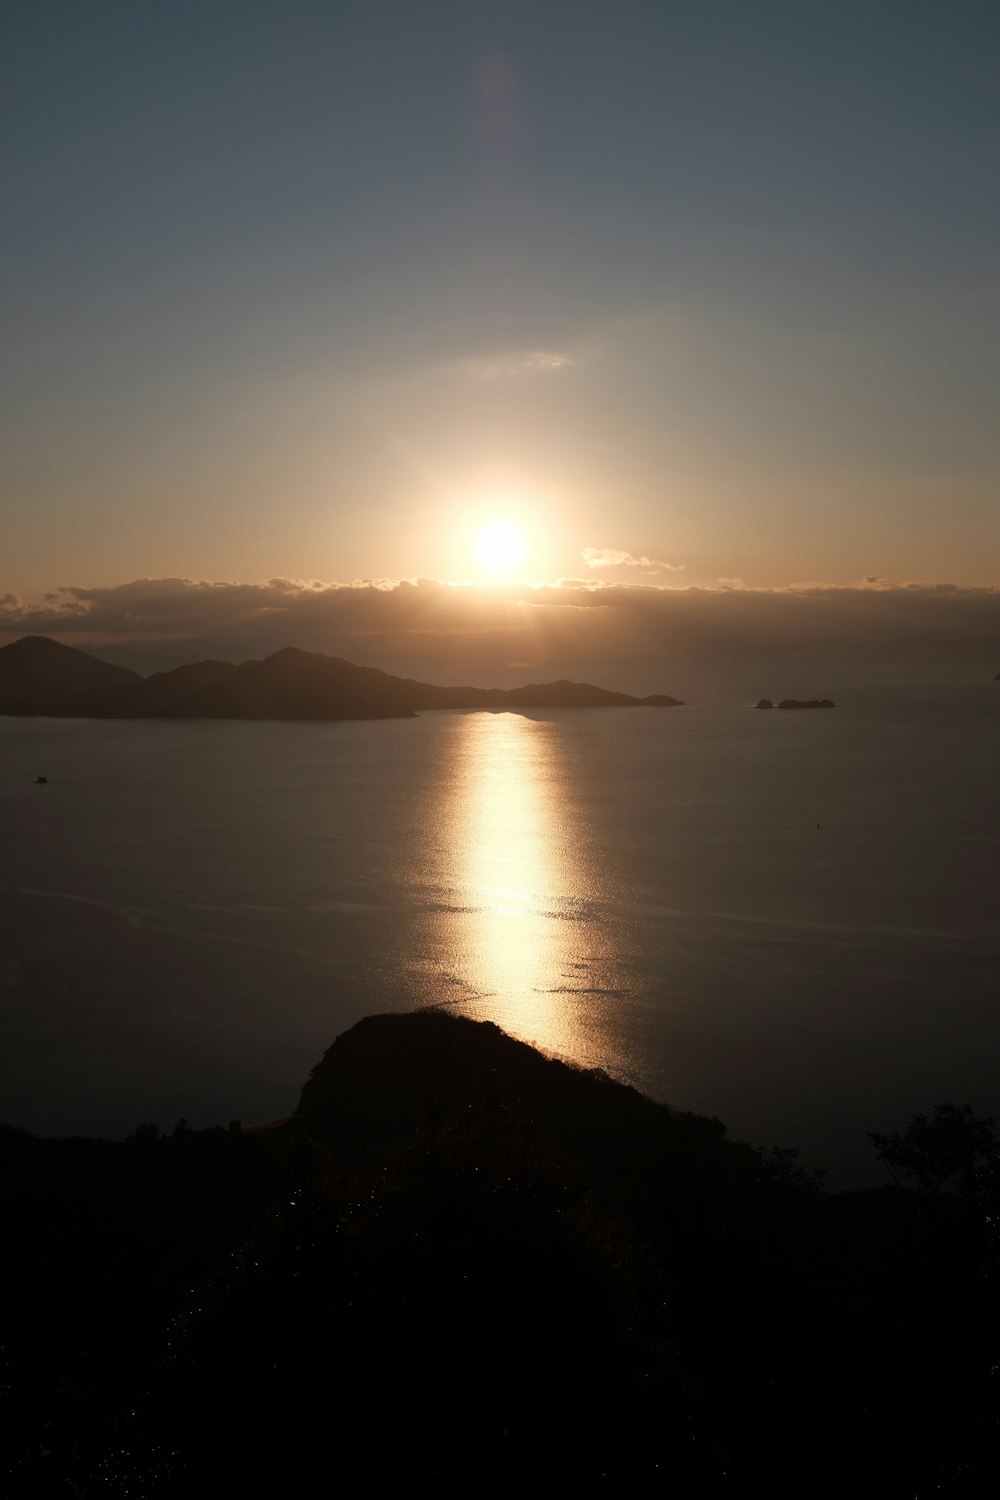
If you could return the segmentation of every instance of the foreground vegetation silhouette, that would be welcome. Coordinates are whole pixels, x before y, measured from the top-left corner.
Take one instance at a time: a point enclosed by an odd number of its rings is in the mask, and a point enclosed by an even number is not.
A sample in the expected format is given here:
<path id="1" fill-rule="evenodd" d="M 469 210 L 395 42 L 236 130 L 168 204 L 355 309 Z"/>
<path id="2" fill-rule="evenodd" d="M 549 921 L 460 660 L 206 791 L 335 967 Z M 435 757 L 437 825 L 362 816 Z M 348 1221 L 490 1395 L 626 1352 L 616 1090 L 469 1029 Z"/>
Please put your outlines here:
<path id="1" fill-rule="evenodd" d="M 7 1127 L 0 1135 L 7 1228 L 3 1241 L 3 1491 L 15 1496 L 345 1493 L 378 1493 L 399 1485 L 458 1489 L 649 1486 L 678 1496 L 781 1495 L 966 1496 L 997 1493 L 995 1367 L 1000 1329 L 996 1279 L 1000 1157 L 991 1122 L 952 1105 L 872 1143 L 897 1179 L 882 1189 L 832 1195 L 786 1151 L 762 1152 L 728 1140 L 718 1120 L 674 1112 L 603 1076 L 549 1060 L 490 1025 L 431 1011 L 368 1018 L 338 1039 L 309 1079 L 294 1117 L 265 1131 L 140 1128 L 126 1143 L 38 1140 Z"/>

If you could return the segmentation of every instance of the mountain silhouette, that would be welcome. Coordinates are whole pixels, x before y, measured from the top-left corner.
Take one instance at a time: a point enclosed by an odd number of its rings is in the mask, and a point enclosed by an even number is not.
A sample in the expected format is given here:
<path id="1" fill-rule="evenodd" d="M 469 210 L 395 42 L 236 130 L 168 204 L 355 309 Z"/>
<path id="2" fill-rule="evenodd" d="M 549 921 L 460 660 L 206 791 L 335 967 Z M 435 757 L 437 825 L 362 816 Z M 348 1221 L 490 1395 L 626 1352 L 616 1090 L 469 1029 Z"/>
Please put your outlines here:
<path id="1" fill-rule="evenodd" d="M 0 649 L 0 714 L 13 715 L 89 716 L 101 705 L 117 698 L 132 688 L 142 685 L 144 679 L 128 668 L 112 665 L 77 649 L 66 646 L 44 636 L 28 636 Z"/>
<path id="2" fill-rule="evenodd" d="M 115 700 L 114 709 L 116 716 L 157 717 L 186 713 L 185 705 L 199 693 L 212 687 L 224 677 L 238 670 L 232 663 L 213 660 L 206 660 L 182 666 L 171 671 L 158 672 L 133 684 L 128 692 Z"/>
<path id="3" fill-rule="evenodd" d="M 413 715 L 412 696 L 400 681 L 374 669 L 359 667 L 341 659 L 286 647 L 261 661 L 251 660 L 237 666 L 221 663 L 203 663 L 160 675 L 155 691 L 162 701 L 176 681 L 179 689 L 168 712 L 187 717 L 314 720 L 379 718 Z M 193 674 L 210 665 L 213 669 L 200 684 L 192 677 L 192 689 L 185 694 L 177 674 Z M 155 698 L 147 699 L 145 688 L 135 695 L 135 706 L 156 717 Z"/>
<path id="4" fill-rule="evenodd" d="M 419 709 L 496 709 L 679 706 L 680 700 L 661 694 L 643 698 L 566 680 L 507 689 L 435 685 L 401 678 L 338 658 L 288 647 L 263 659 L 236 664 L 208 659 L 145 678 L 43 637 L 28 637 L 0 649 L 0 713 L 125 718 L 211 718 L 273 720 L 338 720 L 413 716 Z"/>

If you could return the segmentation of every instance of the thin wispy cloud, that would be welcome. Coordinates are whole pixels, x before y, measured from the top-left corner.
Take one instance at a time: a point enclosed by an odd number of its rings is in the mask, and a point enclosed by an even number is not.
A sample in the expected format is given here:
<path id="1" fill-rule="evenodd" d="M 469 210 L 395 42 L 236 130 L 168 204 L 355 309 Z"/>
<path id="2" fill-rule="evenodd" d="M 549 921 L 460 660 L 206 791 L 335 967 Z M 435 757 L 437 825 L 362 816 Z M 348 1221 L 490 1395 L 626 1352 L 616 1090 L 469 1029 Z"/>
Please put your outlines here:
<path id="1" fill-rule="evenodd" d="M 577 363 L 577 359 L 566 351 L 547 349 L 527 349 L 501 352 L 464 361 L 464 369 L 473 378 L 483 380 L 512 380 L 555 375 L 573 368 Z"/>
<path id="2" fill-rule="evenodd" d="M 636 556 L 622 549 L 588 547 L 583 549 L 581 556 L 590 569 L 614 568 L 623 568 L 638 569 L 652 574 L 663 571 L 679 572 L 684 570 L 685 564 L 674 564 L 667 561 L 654 559 L 644 555 Z"/>

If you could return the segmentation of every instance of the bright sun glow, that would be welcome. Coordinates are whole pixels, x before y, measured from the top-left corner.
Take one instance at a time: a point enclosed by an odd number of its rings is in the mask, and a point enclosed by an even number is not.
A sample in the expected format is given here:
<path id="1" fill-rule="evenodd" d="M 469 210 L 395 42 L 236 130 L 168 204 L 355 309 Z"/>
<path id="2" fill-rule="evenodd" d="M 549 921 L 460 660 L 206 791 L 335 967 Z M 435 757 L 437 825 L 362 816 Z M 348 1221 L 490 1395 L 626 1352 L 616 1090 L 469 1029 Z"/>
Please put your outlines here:
<path id="1" fill-rule="evenodd" d="M 480 567 L 497 573 L 514 571 L 522 563 L 526 549 L 526 538 L 521 528 L 507 520 L 494 520 L 481 528 L 476 535 L 474 545 L 475 555 Z"/>

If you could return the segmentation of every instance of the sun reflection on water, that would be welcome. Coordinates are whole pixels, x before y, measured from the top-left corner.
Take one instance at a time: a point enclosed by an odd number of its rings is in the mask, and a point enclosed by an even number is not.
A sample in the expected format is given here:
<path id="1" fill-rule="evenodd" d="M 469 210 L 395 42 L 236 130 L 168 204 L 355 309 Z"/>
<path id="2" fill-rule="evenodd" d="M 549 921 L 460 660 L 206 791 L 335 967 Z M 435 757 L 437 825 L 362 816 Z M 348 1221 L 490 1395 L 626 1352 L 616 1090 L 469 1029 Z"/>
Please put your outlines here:
<path id="1" fill-rule="evenodd" d="M 594 956 L 589 874 L 577 856 L 568 818 L 558 724 L 509 713 L 469 713 L 456 723 L 454 781 L 449 794 L 447 840 L 454 860 L 453 893 L 458 921 L 452 957 L 455 971 L 478 998 L 462 1007 L 558 1054 L 583 1062 L 593 1061 L 593 1037 L 588 1047 L 587 1004 L 580 1008 L 580 998 L 592 996 L 590 970 Z"/>

